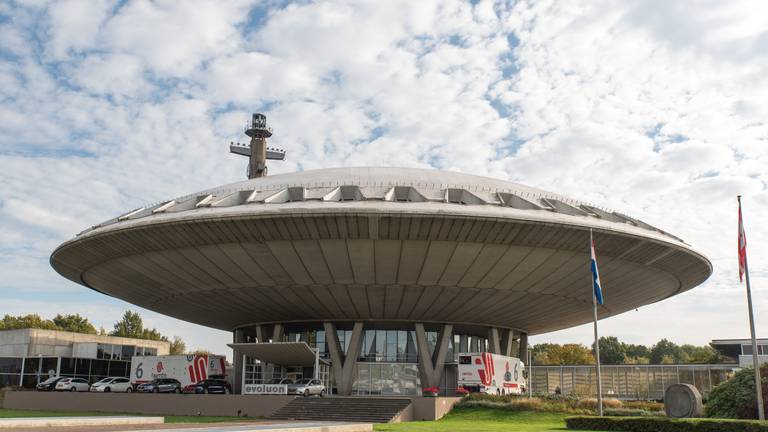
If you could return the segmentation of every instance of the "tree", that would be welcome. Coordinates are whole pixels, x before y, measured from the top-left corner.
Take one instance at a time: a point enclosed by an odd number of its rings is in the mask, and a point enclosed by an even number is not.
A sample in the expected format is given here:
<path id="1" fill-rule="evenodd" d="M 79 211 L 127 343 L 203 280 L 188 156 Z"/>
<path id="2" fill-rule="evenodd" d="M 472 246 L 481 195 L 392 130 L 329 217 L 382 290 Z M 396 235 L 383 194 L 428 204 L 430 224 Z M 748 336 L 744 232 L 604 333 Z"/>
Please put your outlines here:
<path id="1" fill-rule="evenodd" d="M 198 348 L 194 351 L 190 353 L 193 354 L 197 356 L 208 356 L 212 355 L 212 351 L 211 353 L 210 351 Z"/>
<path id="2" fill-rule="evenodd" d="M 141 339 L 161 341 L 168 341 L 168 338 L 159 333 L 155 328 L 150 329 L 143 329 L 141 335 Z"/>
<path id="3" fill-rule="evenodd" d="M 668 364 L 666 362 L 679 363 L 682 356 L 682 352 L 679 346 L 672 342 L 666 339 L 662 339 L 652 347 L 650 354 L 650 364 Z"/>
<path id="4" fill-rule="evenodd" d="M 549 355 L 550 351 L 554 350 L 559 345 L 548 343 L 534 345 L 531 349 L 532 364 L 538 365 L 542 365 L 553 364 L 549 359 Z"/>
<path id="5" fill-rule="evenodd" d="M 624 364 L 626 360 L 625 345 L 620 342 L 617 337 L 611 336 L 609 337 L 600 337 L 598 342 L 600 350 L 600 359 L 602 364 Z"/>
<path id="6" fill-rule="evenodd" d="M 97 334 L 95 327 L 87 320 L 89 319 L 83 317 L 78 314 L 73 314 L 67 315 L 57 314 L 52 321 L 60 330 L 80 333 L 93 334 Z"/>
<path id="7" fill-rule="evenodd" d="M 170 343 L 170 354 L 175 355 L 184 354 L 186 351 L 186 345 L 183 341 L 179 336 L 174 336 L 172 341 Z"/>
<path id="8" fill-rule="evenodd" d="M 0 330 L 22 329 L 29 328 L 33 328 L 51 330 L 57 330 L 57 326 L 50 320 L 44 319 L 36 314 L 30 314 L 22 316 L 14 316 L 6 314 L 0 323 Z"/>
<path id="9" fill-rule="evenodd" d="M 624 352 L 627 357 L 636 358 L 650 358 L 650 350 L 647 346 L 643 345 L 628 344 L 624 344 Z"/>
<path id="10" fill-rule="evenodd" d="M 109 334 L 112 336 L 116 336 L 132 338 L 142 338 L 143 334 L 143 323 L 142 319 L 138 313 L 133 311 L 127 310 L 119 321 L 115 323 L 114 330 Z"/>
<path id="11" fill-rule="evenodd" d="M 686 344 L 679 347 L 682 352 L 681 362 L 686 363 L 720 363 L 720 354 L 710 346 L 697 346 Z"/>

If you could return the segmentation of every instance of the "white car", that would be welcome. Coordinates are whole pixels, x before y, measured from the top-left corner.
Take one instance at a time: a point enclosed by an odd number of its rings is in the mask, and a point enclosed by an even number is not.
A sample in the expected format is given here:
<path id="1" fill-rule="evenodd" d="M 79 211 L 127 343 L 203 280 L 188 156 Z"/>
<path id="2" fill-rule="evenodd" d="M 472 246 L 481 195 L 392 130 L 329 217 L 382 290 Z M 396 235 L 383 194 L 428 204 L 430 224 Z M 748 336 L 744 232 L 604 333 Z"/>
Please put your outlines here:
<path id="1" fill-rule="evenodd" d="M 319 380 L 313 379 L 301 379 L 292 384 L 288 384 L 287 393 L 292 394 L 307 396 L 314 395 L 324 396 L 326 391 L 325 387 Z"/>
<path id="2" fill-rule="evenodd" d="M 92 392 L 127 392 L 129 393 L 133 391 L 129 378 L 119 377 L 107 377 L 91 385 L 89 390 Z"/>
<path id="3" fill-rule="evenodd" d="M 90 386 L 87 380 L 80 378 L 65 378 L 58 382 L 55 387 L 55 391 L 81 391 L 85 392 L 89 391 Z"/>

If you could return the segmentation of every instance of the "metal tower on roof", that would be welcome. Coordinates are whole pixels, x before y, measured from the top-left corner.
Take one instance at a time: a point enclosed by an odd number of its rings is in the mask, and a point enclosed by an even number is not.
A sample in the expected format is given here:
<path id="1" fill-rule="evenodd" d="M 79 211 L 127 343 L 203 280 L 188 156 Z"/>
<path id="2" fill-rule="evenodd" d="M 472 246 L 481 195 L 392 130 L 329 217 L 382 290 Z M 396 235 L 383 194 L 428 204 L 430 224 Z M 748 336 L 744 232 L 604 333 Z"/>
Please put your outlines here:
<path id="1" fill-rule="evenodd" d="M 247 173 L 247 177 L 250 179 L 267 176 L 267 171 L 266 160 L 285 160 L 285 150 L 274 148 L 268 148 L 266 144 L 266 139 L 272 136 L 272 128 L 267 126 L 266 115 L 259 113 L 254 113 L 245 128 L 244 133 L 251 138 L 250 144 L 245 144 L 230 142 L 230 152 L 239 155 L 249 157 L 249 163 Z"/>

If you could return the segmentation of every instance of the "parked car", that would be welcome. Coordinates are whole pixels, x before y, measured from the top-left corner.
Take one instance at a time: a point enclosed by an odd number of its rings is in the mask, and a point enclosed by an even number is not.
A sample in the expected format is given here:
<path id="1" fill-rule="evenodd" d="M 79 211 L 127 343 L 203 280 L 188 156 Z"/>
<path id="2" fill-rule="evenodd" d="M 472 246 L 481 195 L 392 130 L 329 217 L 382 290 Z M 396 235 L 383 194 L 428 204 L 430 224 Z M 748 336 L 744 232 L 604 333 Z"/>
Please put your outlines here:
<path id="1" fill-rule="evenodd" d="M 132 392 L 133 390 L 129 379 L 124 377 L 107 377 L 91 385 L 90 390 L 92 392 Z"/>
<path id="2" fill-rule="evenodd" d="M 140 384 L 136 388 L 136 392 L 155 393 L 181 393 L 181 385 L 178 380 L 169 378 L 159 378 L 147 383 Z"/>
<path id="3" fill-rule="evenodd" d="M 82 378 L 64 378 L 56 383 L 55 388 L 56 391 L 81 391 L 85 392 L 89 391 L 90 386 L 87 380 Z"/>
<path id="4" fill-rule="evenodd" d="M 292 384 L 288 384 L 287 390 L 288 394 L 294 394 L 306 396 L 313 395 L 318 395 L 322 397 L 324 396 L 326 391 L 325 387 L 319 380 L 313 379 L 301 379 Z"/>
<path id="5" fill-rule="evenodd" d="M 36 391 L 53 391 L 57 383 L 66 377 L 52 377 L 43 381 L 36 385 Z"/>
<path id="6" fill-rule="evenodd" d="M 294 384 L 295 381 L 289 378 L 276 378 L 269 380 L 264 384 L 276 384 L 285 385 Z"/>
<path id="7" fill-rule="evenodd" d="M 220 379 L 206 379 L 194 384 L 189 385 L 184 387 L 183 393 L 190 394 L 200 394 L 204 393 L 211 394 L 226 394 L 231 393 L 231 386 L 227 381 Z"/>

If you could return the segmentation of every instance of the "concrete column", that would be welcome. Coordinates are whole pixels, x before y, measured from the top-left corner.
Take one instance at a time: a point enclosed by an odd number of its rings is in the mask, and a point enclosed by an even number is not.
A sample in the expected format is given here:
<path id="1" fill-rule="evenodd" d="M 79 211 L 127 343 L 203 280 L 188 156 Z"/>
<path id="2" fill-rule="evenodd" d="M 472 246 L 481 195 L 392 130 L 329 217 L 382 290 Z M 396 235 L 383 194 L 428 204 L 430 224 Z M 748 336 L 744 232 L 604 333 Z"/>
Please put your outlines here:
<path id="1" fill-rule="evenodd" d="M 475 336 L 471 336 L 469 340 L 470 346 L 470 352 L 478 352 L 483 351 L 480 349 L 479 338 L 480 337 Z"/>
<path id="2" fill-rule="evenodd" d="M 272 341 L 275 342 L 282 342 L 283 340 L 284 333 L 284 329 L 282 324 L 274 324 L 273 328 Z"/>
<path id="3" fill-rule="evenodd" d="M 444 325 L 439 334 L 437 343 L 434 352 L 430 353 L 429 345 L 427 341 L 425 329 L 423 323 L 416 323 L 415 328 L 416 340 L 418 352 L 420 377 L 422 388 L 435 387 L 439 386 L 441 378 L 445 365 L 445 361 L 448 349 L 448 345 L 453 332 L 453 326 L 449 324 Z"/>
<path id="4" fill-rule="evenodd" d="M 496 354 L 502 354 L 501 345 L 499 334 L 499 329 L 495 327 L 488 327 L 488 349 L 491 353 Z"/>
<path id="5" fill-rule="evenodd" d="M 267 332 L 266 331 L 265 326 L 261 325 L 257 325 L 256 328 L 256 338 L 258 343 L 264 343 L 268 342 Z"/>
<path id="6" fill-rule="evenodd" d="M 524 363 L 526 363 L 526 366 L 530 366 L 527 364 L 528 358 L 528 337 L 527 333 L 521 333 L 519 341 L 519 354 L 518 358 Z"/>
<path id="7" fill-rule="evenodd" d="M 242 390 L 243 368 L 243 356 L 235 349 L 233 349 L 233 370 L 234 374 L 232 385 L 234 394 L 241 394 Z M 235 344 L 244 342 L 244 338 L 242 329 L 236 329 L 233 333 L 233 342 Z"/>
<path id="8" fill-rule="evenodd" d="M 466 334 L 462 334 L 461 336 L 460 334 L 460 346 L 459 351 L 462 352 L 469 352 L 469 348 L 468 337 Z"/>
<path id="9" fill-rule="evenodd" d="M 510 329 L 504 329 L 502 332 L 501 343 L 500 341 L 501 354 L 505 356 L 513 356 L 514 335 L 514 331 Z"/>
<path id="10" fill-rule="evenodd" d="M 324 326 L 326 341 L 331 360 L 335 382 L 338 394 L 344 396 L 351 395 L 353 386 L 354 374 L 362 343 L 363 329 L 363 322 L 355 322 L 354 324 L 347 352 L 343 352 L 336 331 L 336 327 L 334 323 L 326 322 Z"/>

